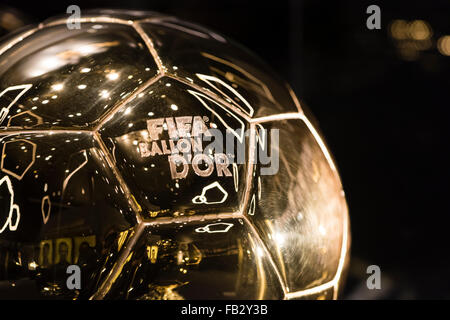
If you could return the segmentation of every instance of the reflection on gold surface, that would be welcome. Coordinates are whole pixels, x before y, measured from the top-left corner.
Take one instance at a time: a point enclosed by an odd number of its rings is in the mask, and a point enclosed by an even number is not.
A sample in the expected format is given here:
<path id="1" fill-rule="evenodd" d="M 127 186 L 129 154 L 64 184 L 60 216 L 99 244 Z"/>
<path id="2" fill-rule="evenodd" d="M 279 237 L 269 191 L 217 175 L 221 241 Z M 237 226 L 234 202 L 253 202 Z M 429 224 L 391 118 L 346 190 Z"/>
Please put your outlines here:
<path id="1" fill-rule="evenodd" d="M 186 265 L 197 265 L 201 262 L 203 257 L 202 252 L 194 245 L 196 244 L 191 244 L 187 247 L 189 248 L 188 255 L 185 259 L 186 263 Z"/>
<path id="2" fill-rule="evenodd" d="M 29 128 L 43 124 L 43 118 L 39 116 L 29 110 L 28 110 L 12 116 L 8 119 L 7 127 L 16 126 L 27 128 Z"/>
<path id="3" fill-rule="evenodd" d="M 45 240 L 40 242 L 40 248 L 39 265 L 44 268 L 51 266 L 52 264 L 53 266 L 53 241 L 51 240 Z"/>
<path id="4" fill-rule="evenodd" d="M 3 144 L 1 160 L 0 167 L 2 171 L 14 177 L 19 180 L 21 180 L 33 165 L 36 159 L 36 144 L 30 141 L 23 139 L 17 139 L 8 141 Z M 19 159 L 21 161 L 16 161 Z"/>
<path id="5" fill-rule="evenodd" d="M 269 99 L 270 101 L 275 102 L 270 90 L 265 84 L 256 77 L 251 74 L 244 69 L 231 62 L 208 53 L 202 52 L 201 54 L 205 57 L 230 67 L 237 71 L 236 75 L 229 72 L 224 73 L 219 69 L 215 68 L 211 70 L 220 74 L 230 81 L 235 82 L 245 88 L 250 88 L 249 92 L 254 90 L 259 91 Z M 237 75 L 237 73 L 241 73 L 254 82 L 252 83 Z"/>
<path id="6" fill-rule="evenodd" d="M 119 252 L 122 247 L 124 243 L 127 238 L 129 230 L 126 230 L 122 232 L 119 235 L 118 239 L 117 240 L 117 244 L 118 250 Z"/>
<path id="7" fill-rule="evenodd" d="M 72 247 L 73 247 L 71 238 L 58 238 L 60 239 L 56 239 L 55 248 L 55 264 L 70 264 L 72 261 Z"/>
<path id="8" fill-rule="evenodd" d="M 74 155 L 72 155 L 71 160 L 74 159 L 79 160 L 75 158 L 82 154 L 83 160 L 73 171 L 69 172 L 63 182 L 62 189 L 62 191 L 63 195 L 65 191 L 68 183 L 72 176 L 84 166 L 87 164 L 88 160 L 86 152 L 86 150 L 83 150 L 78 153 Z"/>
<path id="9" fill-rule="evenodd" d="M 3 194 L 1 194 L 1 198 L 4 205 L 6 205 L 5 210 L 3 213 L 3 221 L 0 221 L 0 234 L 4 232 L 7 228 L 11 231 L 16 231 L 20 222 L 21 216 L 20 211 L 20 207 L 15 203 L 14 196 L 14 191 L 12 183 L 8 176 L 3 176 L 0 180 L 0 186 L 2 186 Z"/>
<path id="10" fill-rule="evenodd" d="M 10 112 L 10 108 L 21 98 L 21 96 L 25 94 L 32 86 L 31 84 L 26 84 L 22 85 L 18 85 L 9 87 L 3 90 L 0 94 L 0 98 L 2 98 L 7 95 L 9 95 L 11 91 L 20 91 L 14 97 L 14 99 L 10 99 L 9 105 L 0 105 L 1 108 L 0 113 L 0 124 L 3 122 L 9 113 Z M 3 104 L 3 100 L 2 103 Z"/>
<path id="11" fill-rule="evenodd" d="M 9 46 L 0 48 L 0 84 L 7 88 L 0 94 L 1 120 L 9 119 L 0 140 L 3 148 L 1 168 L 14 191 L 22 212 L 20 228 L 10 233 L 17 225 L 10 216 L 6 217 L 10 230 L 0 235 L 0 276 L 0 280 L 23 280 L 35 288 L 37 297 L 161 299 L 203 298 L 276 299 L 311 295 L 325 289 L 336 293 L 347 252 L 347 208 L 336 205 L 345 201 L 333 161 L 320 135 L 292 100 L 296 97 L 257 59 L 225 41 L 212 41 L 207 33 L 184 27 L 175 19 L 170 23 L 129 21 L 121 18 L 101 17 L 94 22 L 88 18 L 81 23 L 82 29 L 68 33 L 63 19 L 43 24 L 20 40 L 14 39 Z M 148 119 L 174 119 L 199 117 L 211 128 L 231 131 L 252 156 L 255 148 L 254 132 L 247 140 L 245 129 L 258 127 L 257 144 L 264 150 L 268 137 L 264 128 L 279 125 L 286 138 L 280 147 L 282 163 L 286 169 L 270 177 L 261 177 L 256 165 L 249 160 L 239 165 L 233 163 L 233 174 L 219 177 L 186 174 L 182 179 L 175 179 L 160 167 L 168 163 L 157 154 L 153 158 L 142 159 L 141 142 L 149 142 Z M 426 50 L 433 32 L 425 22 L 417 21 L 407 25 L 405 30 L 393 30 L 393 38 L 412 42 L 417 50 Z M 65 287 L 65 267 L 73 262 L 83 269 L 83 291 L 69 292 Z M 9 83 L 27 83 L 20 86 L 9 87 Z M 287 125 L 285 119 L 296 120 Z"/>
<path id="12" fill-rule="evenodd" d="M 84 259 L 83 254 L 85 255 L 87 254 L 86 250 L 92 250 L 92 248 L 95 248 L 96 244 L 96 239 L 95 235 L 90 235 L 92 236 L 76 237 L 74 239 L 74 263 L 78 265 L 81 254 Z"/>
<path id="13" fill-rule="evenodd" d="M 154 245 L 150 246 L 147 246 L 147 254 L 148 258 L 152 264 L 156 263 L 158 252 L 158 246 Z"/>
<path id="14" fill-rule="evenodd" d="M 184 300 L 186 299 L 175 290 L 176 289 L 184 285 L 184 283 L 175 283 L 177 284 L 165 285 L 167 286 L 159 285 L 153 285 L 149 286 L 149 293 L 146 294 L 140 297 L 139 300 Z"/>
<path id="15" fill-rule="evenodd" d="M 269 232 L 268 236 L 272 239 L 274 240 L 275 248 L 274 247 L 275 258 L 279 261 L 280 269 L 281 274 L 284 279 L 287 279 L 286 270 L 285 264 L 283 262 L 282 247 L 285 240 L 283 235 L 279 231 L 274 229 L 273 223 L 270 219 L 265 219 L 264 222 L 266 225 Z"/>
<path id="16" fill-rule="evenodd" d="M 51 201 L 49 196 L 47 195 L 43 197 L 41 201 L 41 211 L 44 225 L 45 224 L 49 221 L 51 210 Z"/>
<path id="17" fill-rule="evenodd" d="M 88 236 L 80 236 L 71 238 L 67 237 L 54 239 L 49 239 L 41 241 L 38 248 L 39 252 L 38 255 L 38 263 L 32 262 L 35 269 L 38 267 L 43 268 L 48 268 L 57 264 L 70 264 L 72 263 L 77 264 L 82 262 L 86 259 L 90 257 L 97 244 L 95 235 Z"/>

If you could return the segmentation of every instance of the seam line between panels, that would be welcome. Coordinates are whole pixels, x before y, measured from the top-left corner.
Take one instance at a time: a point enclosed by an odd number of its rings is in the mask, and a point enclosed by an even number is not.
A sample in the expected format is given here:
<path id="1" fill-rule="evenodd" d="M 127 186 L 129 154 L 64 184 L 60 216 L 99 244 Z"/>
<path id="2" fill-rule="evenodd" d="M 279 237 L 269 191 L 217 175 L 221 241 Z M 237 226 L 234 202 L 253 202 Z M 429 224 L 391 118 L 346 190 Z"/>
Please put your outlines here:
<path id="1" fill-rule="evenodd" d="M 248 158 L 246 163 L 247 167 L 246 174 L 246 178 L 244 194 L 242 207 L 240 209 L 241 215 L 244 216 L 250 205 L 250 195 L 253 184 L 253 175 L 256 169 L 254 161 L 256 145 L 255 125 L 250 124 L 250 133 L 248 151 Z"/>
<path id="2" fill-rule="evenodd" d="M 115 281 L 120 275 L 125 264 L 130 254 L 136 243 L 145 229 L 145 225 L 138 223 L 134 228 L 134 233 L 128 240 L 125 246 L 122 250 L 118 259 L 109 273 L 103 281 L 96 293 L 95 293 L 88 299 L 93 300 L 102 300 L 110 290 Z"/>
<path id="3" fill-rule="evenodd" d="M 249 122 L 254 124 L 258 124 L 268 122 L 279 121 L 286 120 L 297 119 L 301 120 L 303 115 L 302 114 L 298 112 L 293 112 L 295 113 L 283 113 L 266 116 L 255 118 L 250 119 Z"/>
<path id="4" fill-rule="evenodd" d="M 260 236 L 260 235 L 246 215 L 243 215 L 242 218 L 245 222 L 250 230 L 250 231 L 257 240 L 269 261 L 269 262 L 273 269 L 278 279 L 280 285 L 283 292 L 284 297 L 282 298 L 285 298 L 287 294 L 286 286 L 285 282 L 280 273 L 278 268 L 275 263 L 272 256 L 269 251 L 266 245 Z"/>
<path id="5" fill-rule="evenodd" d="M 30 36 L 37 31 L 41 29 L 41 26 L 39 25 L 21 34 L 17 35 L 18 36 L 10 40 L 10 42 L 1 48 L 0 49 L 0 56 L 13 47 L 17 44 Z"/>
<path id="6" fill-rule="evenodd" d="M 106 123 L 123 107 L 128 103 L 134 99 L 136 98 L 136 96 L 156 82 L 164 76 L 162 74 L 158 74 L 149 79 L 136 90 L 131 94 L 124 100 L 112 108 L 101 117 L 98 123 L 93 129 L 94 132 L 98 132 L 103 126 Z"/>
<path id="7" fill-rule="evenodd" d="M 304 297 L 311 295 L 316 294 L 324 290 L 326 290 L 334 287 L 335 284 L 333 279 L 330 281 L 325 283 L 321 285 L 315 286 L 314 287 L 303 290 L 292 292 L 287 293 L 285 298 L 287 300 Z M 334 294 L 334 290 L 333 293 L 333 299 L 335 299 Z"/>
<path id="8" fill-rule="evenodd" d="M 238 219 L 242 218 L 242 214 L 238 211 L 236 212 L 228 212 L 212 214 L 195 215 L 191 216 L 175 217 L 167 217 L 157 218 L 152 220 L 148 219 L 141 221 L 141 225 L 142 224 L 146 226 L 163 225 L 175 223 L 182 223 L 199 222 L 212 220 L 233 219 Z"/>
<path id="9" fill-rule="evenodd" d="M 93 133 L 94 138 L 97 142 L 111 170 L 121 187 L 131 207 L 135 214 L 138 224 L 142 220 L 139 214 L 140 210 L 138 205 L 134 199 L 132 198 L 132 194 L 129 189 L 128 186 L 120 173 L 112 159 L 111 155 L 98 132 Z"/>
<path id="10" fill-rule="evenodd" d="M 133 21 L 132 25 L 134 29 L 142 39 L 145 43 L 156 64 L 161 75 L 164 75 L 166 71 L 161 59 L 158 54 L 154 46 L 154 44 L 150 37 L 148 36 L 142 28 L 141 24 L 139 22 Z"/>
<path id="11" fill-rule="evenodd" d="M 336 274 L 335 277 L 334 299 L 337 299 L 337 297 L 339 289 L 339 281 L 342 275 L 343 270 L 346 259 L 348 249 L 349 239 L 348 240 L 349 232 L 349 223 L 348 208 L 344 216 L 344 224 L 343 233 L 344 231 L 342 242 L 341 253 L 339 261 L 338 269 Z"/>
<path id="12" fill-rule="evenodd" d="M 304 113 L 299 100 L 298 99 L 297 95 L 295 93 L 290 84 L 286 82 L 285 85 L 285 86 L 289 92 L 290 95 L 299 113 Z"/>
<path id="13" fill-rule="evenodd" d="M 334 172 L 336 174 L 337 174 L 337 170 L 333 160 L 324 142 L 320 136 L 320 135 L 313 125 L 306 116 L 302 114 L 301 119 L 305 124 L 308 128 L 311 133 L 318 144 L 322 152 L 326 158 L 331 168 Z"/>

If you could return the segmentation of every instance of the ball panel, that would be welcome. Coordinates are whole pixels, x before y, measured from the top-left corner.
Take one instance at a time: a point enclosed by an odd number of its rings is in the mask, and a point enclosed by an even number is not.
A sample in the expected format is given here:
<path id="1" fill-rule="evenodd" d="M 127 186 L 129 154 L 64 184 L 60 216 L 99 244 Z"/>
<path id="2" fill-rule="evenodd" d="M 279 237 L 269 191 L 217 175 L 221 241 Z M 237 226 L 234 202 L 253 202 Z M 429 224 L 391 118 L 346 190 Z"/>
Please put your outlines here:
<path id="1" fill-rule="evenodd" d="M 150 300 L 157 299 L 279 299 L 283 297 L 283 292 L 275 273 L 264 254 L 259 243 L 242 219 L 225 219 L 223 220 L 208 220 L 203 222 L 156 225 L 147 228 L 138 241 L 130 257 L 106 298 L 113 299 L 121 298 Z"/>
<path id="2" fill-rule="evenodd" d="M 80 29 L 68 30 L 65 24 L 40 29 L 8 50 L 1 56 L 2 60 L 9 62 L 0 64 L 0 127 L 29 128 L 72 127 L 88 127 L 94 124 L 116 104 L 136 90 L 145 81 L 156 75 L 157 67 L 144 41 L 131 26 L 107 23 L 82 23 Z"/>
<path id="3" fill-rule="evenodd" d="M 257 117 L 286 112 L 297 112 L 297 109 L 282 81 L 266 65 L 253 55 L 227 39 L 210 30 L 191 24 L 184 23 L 174 18 L 159 18 L 153 23 L 140 23 L 143 29 L 150 37 L 168 73 L 178 76 L 184 79 L 193 80 L 195 84 L 207 88 L 220 96 L 225 100 L 230 102 L 250 116 Z"/>
<path id="4" fill-rule="evenodd" d="M 263 175 L 259 176 L 260 181 L 254 180 L 256 205 L 254 214 L 248 214 L 249 218 L 259 230 L 282 274 L 285 279 L 289 293 L 310 288 L 326 283 L 333 280 L 338 270 L 341 254 L 341 248 L 344 235 L 344 222 L 347 211 L 341 185 L 336 172 L 331 168 L 320 147 L 306 125 L 300 119 L 263 123 L 264 128 L 269 130 L 274 129 L 279 130 L 279 146 L 274 146 L 279 155 L 279 171 L 274 175 Z M 268 143 L 271 148 L 273 143 L 269 138 Z M 257 190 L 257 186 L 262 189 Z"/>
<path id="5" fill-rule="evenodd" d="M 107 271 L 117 256 L 117 242 L 121 233 L 135 223 L 135 215 L 131 210 L 121 188 L 107 164 L 100 150 L 90 134 L 58 133 L 25 133 L 1 136 L 0 146 L 2 153 L 0 184 L 0 202 L 2 206 L 0 221 L 0 298 L 16 293 L 23 298 L 68 298 L 81 297 L 88 298 L 94 291 L 103 272 Z M 68 290 L 66 283 L 67 276 L 66 269 L 70 264 L 78 264 L 82 272 L 83 291 Z"/>
<path id="6" fill-rule="evenodd" d="M 249 125 L 240 117 L 203 93 L 171 78 L 164 77 L 142 92 L 134 99 L 125 105 L 101 128 L 99 132 L 136 200 L 143 209 L 143 218 L 149 218 L 237 211 L 242 203 L 243 192 L 245 185 L 246 158 L 240 159 L 234 158 L 239 147 L 243 153 L 247 151 L 245 132 Z M 226 140 L 234 141 L 234 148 L 226 148 Z M 231 130 L 226 134 L 227 129 Z"/>

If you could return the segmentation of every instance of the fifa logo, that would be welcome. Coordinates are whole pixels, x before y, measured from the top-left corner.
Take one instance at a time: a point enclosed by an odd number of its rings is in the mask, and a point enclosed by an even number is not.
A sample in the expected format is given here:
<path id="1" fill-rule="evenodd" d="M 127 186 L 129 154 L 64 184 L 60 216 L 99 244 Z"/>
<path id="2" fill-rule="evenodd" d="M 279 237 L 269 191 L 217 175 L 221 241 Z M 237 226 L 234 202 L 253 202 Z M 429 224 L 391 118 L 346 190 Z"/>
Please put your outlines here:
<path id="1" fill-rule="evenodd" d="M 246 137 L 253 137 L 260 147 L 255 147 L 256 152 L 250 152 L 249 157 L 250 163 L 256 163 L 257 154 L 260 163 L 264 165 L 271 164 L 270 168 L 261 168 L 261 174 L 275 174 L 278 170 L 278 129 L 271 129 L 272 147 L 270 157 L 266 145 L 268 141 L 266 130 L 261 126 L 260 130 L 253 129 L 253 135 L 251 129 L 244 132 L 240 129 L 232 129 L 220 130 L 213 124 L 208 127 L 206 123 L 210 120 L 205 116 L 181 116 L 179 117 L 167 117 L 147 120 L 147 126 L 149 142 L 138 142 L 140 157 L 167 156 L 172 179 L 185 179 L 191 170 L 198 176 L 207 177 L 214 174 L 219 177 L 232 176 L 231 165 L 246 163 Z M 164 135 L 168 138 L 160 138 Z"/>

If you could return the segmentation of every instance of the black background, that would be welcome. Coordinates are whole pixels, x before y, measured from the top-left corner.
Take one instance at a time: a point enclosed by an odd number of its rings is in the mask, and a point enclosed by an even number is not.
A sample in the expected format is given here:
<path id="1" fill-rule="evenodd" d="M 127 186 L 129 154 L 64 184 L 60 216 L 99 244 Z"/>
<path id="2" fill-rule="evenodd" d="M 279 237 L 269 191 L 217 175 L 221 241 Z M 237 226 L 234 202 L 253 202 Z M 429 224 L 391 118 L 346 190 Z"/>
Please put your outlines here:
<path id="1" fill-rule="evenodd" d="M 450 103 L 450 57 L 440 54 L 436 47 L 437 38 L 450 32 L 450 3 L 444 0 L 424 1 L 326 1 L 308 0 L 246 1 L 242 0 L 212 1 L 188 0 L 184 1 L 156 0 L 46 2 L 42 1 L 26 2 L 5 0 L 3 4 L 16 8 L 27 15 L 31 22 L 38 22 L 53 15 L 64 14 L 68 5 L 75 4 L 83 8 L 118 8 L 152 10 L 170 14 L 207 26 L 240 42 L 265 60 L 292 85 L 302 102 L 313 111 L 336 159 L 344 185 L 350 210 L 352 227 L 352 261 L 343 297 L 349 299 L 411 299 L 450 298 L 449 218 L 449 160 L 447 127 Z M 432 46 L 412 61 L 406 60 L 399 54 L 398 45 L 389 35 L 389 26 L 393 19 L 426 20 L 433 30 Z M 380 266 L 382 273 L 382 290 L 369 291 L 366 287 L 366 267 L 372 264 Z M 366 26 L 366 7 L 376 3 L 381 9 L 381 30 L 369 30 Z"/>

